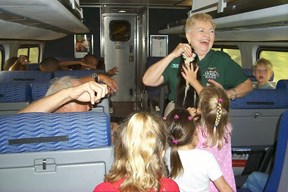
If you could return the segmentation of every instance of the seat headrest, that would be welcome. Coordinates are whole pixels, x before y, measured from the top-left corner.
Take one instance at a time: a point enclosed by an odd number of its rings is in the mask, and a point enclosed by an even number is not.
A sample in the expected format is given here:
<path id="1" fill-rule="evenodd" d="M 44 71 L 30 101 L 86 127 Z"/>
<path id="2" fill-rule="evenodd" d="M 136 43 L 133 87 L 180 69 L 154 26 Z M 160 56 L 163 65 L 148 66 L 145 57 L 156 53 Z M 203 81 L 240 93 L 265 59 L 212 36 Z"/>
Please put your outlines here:
<path id="1" fill-rule="evenodd" d="M 253 81 L 257 81 L 256 78 L 253 73 L 253 69 L 245 68 L 243 68 L 243 71 L 246 76 L 249 77 L 250 80 Z M 274 79 L 274 72 L 273 74 L 269 80 L 269 81 L 273 81 Z"/>
<path id="2" fill-rule="evenodd" d="M 0 82 L 9 82 L 13 81 L 20 82 L 41 82 L 46 81 L 46 82 L 51 80 L 53 76 L 53 74 L 49 72 L 35 71 L 1 71 L 0 74 Z"/>
<path id="3" fill-rule="evenodd" d="M 54 73 L 54 77 L 59 78 L 65 76 L 82 77 L 87 76 L 91 76 L 93 72 L 100 73 L 105 73 L 105 71 L 103 70 L 67 70 L 63 71 L 55 71 Z"/>

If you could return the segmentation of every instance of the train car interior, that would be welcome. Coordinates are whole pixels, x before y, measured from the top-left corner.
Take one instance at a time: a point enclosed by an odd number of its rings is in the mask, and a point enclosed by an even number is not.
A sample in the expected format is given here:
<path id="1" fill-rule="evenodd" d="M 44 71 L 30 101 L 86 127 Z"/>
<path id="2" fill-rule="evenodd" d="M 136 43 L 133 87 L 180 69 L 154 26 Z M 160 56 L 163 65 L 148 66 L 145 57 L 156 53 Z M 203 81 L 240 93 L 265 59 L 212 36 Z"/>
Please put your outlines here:
<path id="1" fill-rule="evenodd" d="M 240 188 L 250 174 L 256 170 L 271 175 L 264 191 L 287 191 L 287 150 L 287 129 L 288 91 L 288 0 L 119 0 L 24 0 L 0 0 L 0 144 L 0 191 L 54 191 L 92 191 L 95 186 L 103 181 L 113 162 L 113 147 L 111 126 L 113 122 L 118 124 L 131 113 L 144 110 L 158 113 L 163 116 L 169 91 L 168 85 L 152 87 L 143 85 L 142 78 L 147 68 L 163 58 L 180 43 L 186 42 L 185 33 L 185 25 L 186 19 L 196 13 L 207 13 L 212 16 L 216 25 L 215 40 L 212 49 L 225 52 L 242 67 L 243 71 L 256 86 L 257 82 L 253 72 L 253 66 L 258 59 L 265 58 L 273 63 L 273 74 L 269 81 L 274 85 L 275 89 L 255 89 L 243 97 L 230 101 L 229 118 L 233 126 L 232 141 L 233 166 L 237 188 Z M 39 99 L 44 97 L 52 79 L 65 76 L 81 77 L 90 76 L 94 73 L 106 73 L 115 67 L 119 68 L 117 74 L 110 77 L 118 84 L 118 90 L 103 99 L 88 112 L 80 113 L 31 113 L 17 114 L 19 110 Z M 59 62 L 71 61 L 80 62 L 72 68 L 50 72 L 42 72 L 39 67 L 42 60 L 51 56 Z M 80 70 L 80 63 L 87 54 L 95 55 L 98 59 L 97 69 L 89 70 Z M 24 71 L 8 71 L 13 62 L 9 59 L 18 58 L 25 54 L 29 60 Z M 69 184 L 63 184 L 62 177 L 66 177 Z M 47 184 L 53 182 L 53 187 Z"/>

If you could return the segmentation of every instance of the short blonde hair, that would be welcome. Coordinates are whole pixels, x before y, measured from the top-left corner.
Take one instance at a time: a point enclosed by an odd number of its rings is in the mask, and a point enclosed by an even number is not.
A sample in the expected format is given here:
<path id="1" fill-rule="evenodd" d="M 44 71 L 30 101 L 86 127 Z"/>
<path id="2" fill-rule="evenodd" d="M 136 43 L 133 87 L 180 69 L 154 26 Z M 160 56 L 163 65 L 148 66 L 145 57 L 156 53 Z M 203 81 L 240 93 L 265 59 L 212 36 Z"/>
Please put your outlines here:
<path id="1" fill-rule="evenodd" d="M 115 140 L 115 161 L 109 173 L 105 178 L 105 182 L 113 182 L 125 178 L 125 180 L 120 187 L 120 191 L 130 192 L 135 191 L 149 191 L 152 189 L 155 191 L 159 191 L 160 187 L 160 179 L 165 175 L 166 171 L 163 154 L 166 148 L 167 132 L 164 122 L 160 116 L 156 114 L 144 112 L 137 112 L 129 117 L 120 125 L 120 129 Z"/>
<path id="2" fill-rule="evenodd" d="M 261 65 L 261 66 L 265 66 L 268 70 L 273 71 L 273 67 L 271 62 L 269 60 L 262 58 L 261 58 L 257 60 L 253 66 L 253 69 L 254 73 L 257 69 L 257 67 Z"/>
<path id="3" fill-rule="evenodd" d="M 198 21 L 203 22 L 210 22 L 213 27 L 214 30 L 216 28 L 216 24 L 215 24 L 211 15 L 204 13 L 197 13 L 191 16 L 192 17 L 187 18 L 185 28 L 185 32 L 190 32 L 190 28 Z"/>

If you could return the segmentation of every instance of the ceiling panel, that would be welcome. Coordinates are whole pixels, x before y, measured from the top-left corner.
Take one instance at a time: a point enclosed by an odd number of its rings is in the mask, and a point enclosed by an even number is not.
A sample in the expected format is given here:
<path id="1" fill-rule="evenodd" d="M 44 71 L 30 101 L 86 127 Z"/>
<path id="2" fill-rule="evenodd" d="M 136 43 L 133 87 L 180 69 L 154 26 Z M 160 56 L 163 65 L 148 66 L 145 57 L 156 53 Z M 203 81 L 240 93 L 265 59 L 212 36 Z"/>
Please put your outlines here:
<path id="1" fill-rule="evenodd" d="M 105 5 L 124 6 L 124 5 L 131 6 L 148 6 L 155 7 L 153 6 L 164 7 L 173 7 L 175 8 L 180 7 L 178 8 L 185 7 L 191 7 L 192 5 L 192 0 L 80 0 L 80 5 L 91 5 L 100 6 Z"/>

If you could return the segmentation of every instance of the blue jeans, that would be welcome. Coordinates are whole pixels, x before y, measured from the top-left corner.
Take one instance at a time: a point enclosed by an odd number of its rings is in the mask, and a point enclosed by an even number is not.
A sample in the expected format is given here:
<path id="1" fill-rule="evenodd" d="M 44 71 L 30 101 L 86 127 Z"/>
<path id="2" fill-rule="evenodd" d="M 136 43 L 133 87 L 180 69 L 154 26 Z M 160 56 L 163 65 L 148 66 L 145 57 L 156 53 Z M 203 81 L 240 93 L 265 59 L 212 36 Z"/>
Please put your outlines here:
<path id="1" fill-rule="evenodd" d="M 252 172 L 248 177 L 247 179 L 241 188 L 249 189 L 250 191 L 257 192 L 263 192 L 264 189 L 269 176 L 268 174 L 260 172 Z"/>

